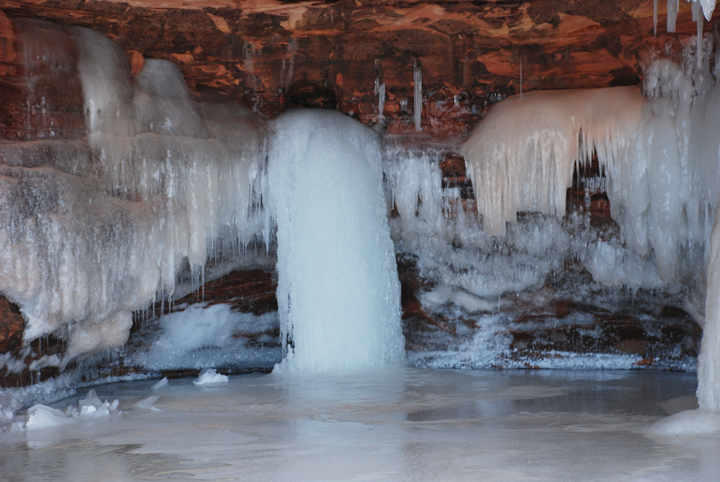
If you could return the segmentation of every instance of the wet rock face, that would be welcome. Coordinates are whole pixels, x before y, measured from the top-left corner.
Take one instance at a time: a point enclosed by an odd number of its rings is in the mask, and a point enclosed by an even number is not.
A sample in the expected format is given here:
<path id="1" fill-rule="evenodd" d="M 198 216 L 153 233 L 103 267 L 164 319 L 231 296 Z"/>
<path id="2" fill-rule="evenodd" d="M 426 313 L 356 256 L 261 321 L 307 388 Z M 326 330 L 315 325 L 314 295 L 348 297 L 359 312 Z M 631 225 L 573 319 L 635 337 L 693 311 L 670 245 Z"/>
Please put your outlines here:
<path id="1" fill-rule="evenodd" d="M 339 109 L 367 123 L 378 123 L 379 103 L 384 100 L 385 125 L 389 133 L 414 133 L 413 110 L 414 89 L 413 66 L 417 63 L 423 66 L 423 132 L 442 137 L 466 135 L 491 103 L 521 90 L 584 88 L 636 84 L 639 80 L 640 52 L 651 45 L 663 45 L 667 39 L 695 34 L 688 3 L 681 2 L 676 35 L 666 34 L 664 2 L 660 2 L 658 37 L 653 39 L 653 0 L 547 0 L 527 2 L 351 1 L 290 2 L 277 0 L 267 2 L 239 1 L 152 2 L 134 1 L 127 3 L 110 0 L 80 3 L 70 0 L 33 0 L 5 3 L 4 10 L 8 16 L 48 19 L 63 25 L 81 25 L 102 31 L 125 49 L 135 72 L 142 68 L 142 57 L 161 58 L 176 62 L 199 97 L 222 95 L 243 99 L 264 115 L 273 116 L 293 104 L 331 106 L 337 104 Z M 385 84 L 385 99 L 380 99 L 375 88 L 375 80 Z M 7 68 L 7 59 L 0 57 L 0 79 Z M 3 37 L 8 37 L 7 19 L 0 26 Z M 14 94 L 15 105 L 25 100 L 21 93 Z M 75 106 L 62 106 L 71 118 Z M 52 75 L 66 75 L 62 69 Z M 74 124 L 63 122 L 66 129 Z M 72 71 L 71 61 L 65 71 Z"/>
<path id="2" fill-rule="evenodd" d="M 83 93 L 78 71 L 78 48 L 69 28 L 47 22 L 22 19 L 10 20 L 0 12 L 0 81 L 0 140 L 62 139 L 83 137 L 86 131 L 83 107 Z"/>
<path id="3" fill-rule="evenodd" d="M 22 347 L 22 337 L 25 326 L 25 322 L 20 312 L 19 307 L 2 296 L 0 296 L 0 354 L 10 353 L 17 356 L 20 352 Z"/>

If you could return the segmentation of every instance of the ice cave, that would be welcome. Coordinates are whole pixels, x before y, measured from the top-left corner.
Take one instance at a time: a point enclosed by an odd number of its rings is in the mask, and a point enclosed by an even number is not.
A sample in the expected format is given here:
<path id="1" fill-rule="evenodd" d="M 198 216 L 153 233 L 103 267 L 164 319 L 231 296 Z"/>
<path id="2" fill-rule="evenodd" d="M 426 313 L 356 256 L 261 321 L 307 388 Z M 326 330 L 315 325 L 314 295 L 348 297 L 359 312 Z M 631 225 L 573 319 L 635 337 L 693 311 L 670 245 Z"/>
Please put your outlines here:
<path id="1" fill-rule="evenodd" d="M 720 13 L 713 0 L 359 0 L 167 0 L 3 0 L 0 11 L 0 482 L 108 480 L 383 481 L 578 481 L 715 482 L 720 480 L 720 81 Z"/>

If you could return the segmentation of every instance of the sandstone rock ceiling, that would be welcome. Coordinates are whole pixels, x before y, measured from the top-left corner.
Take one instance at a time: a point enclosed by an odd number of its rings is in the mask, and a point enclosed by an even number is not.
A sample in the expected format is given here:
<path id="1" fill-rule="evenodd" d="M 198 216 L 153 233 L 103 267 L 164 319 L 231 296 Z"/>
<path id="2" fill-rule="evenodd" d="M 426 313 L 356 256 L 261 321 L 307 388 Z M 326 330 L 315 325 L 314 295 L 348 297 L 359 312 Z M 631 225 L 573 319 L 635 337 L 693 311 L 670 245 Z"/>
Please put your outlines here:
<path id="1" fill-rule="evenodd" d="M 691 18 L 690 4 L 681 1 L 676 34 L 666 33 L 665 1 L 659 0 L 658 35 L 653 37 L 653 0 L 416 1 L 412 0 L 341 1 L 215 0 L 158 1 L 6 0 L 1 8 L 9 18 L 29 17 L 94 28 L 105 33 L 125 50 L 136 72 L 142 67 L 144 57 L 168 59 L 178 64 L 199 100 L 224 96 L 243 99 L 263 115 L 273 116 L 292 103 L 326 103 L 369 123 L 376 121 L 378 104 L 374 79 L 386 84 L 385 112 L 390 133 L 412 132 L 413 65 L 422 65 L 424 105 L 423 130 L 436 135 L 463 136 L 478 120 L 491 100 L 519 92 L 521 68 L 523 90 L 580 88 L 635 84 L 639 81 L 643 52 L 694 35 L 696 27 Z"/>

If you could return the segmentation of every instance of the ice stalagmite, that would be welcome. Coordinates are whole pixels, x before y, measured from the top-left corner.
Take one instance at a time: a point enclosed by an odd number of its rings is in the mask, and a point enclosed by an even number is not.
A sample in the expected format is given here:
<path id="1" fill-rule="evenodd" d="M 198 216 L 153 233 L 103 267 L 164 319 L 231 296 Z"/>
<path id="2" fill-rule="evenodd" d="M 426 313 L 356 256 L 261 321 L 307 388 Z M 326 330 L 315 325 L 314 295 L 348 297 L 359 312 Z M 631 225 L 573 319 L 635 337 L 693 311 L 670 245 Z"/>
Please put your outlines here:
<path id="1" fill-rule="evenodd" d="M 337 112 L 321 111 L 291 111 L 276 119 L 268 160 L 269 196 L 278 225 L 278 300 L 283 341 L 287 355 L 280 368 L 304 371 L 329 371 L 350 369 L 401 361 L 404 357 L 404 344 L 400 326 L 400 292 L 393 247 L 387 222 L 385 200 L 382 187 L 382 168 L 379 138 L 372 130 Z"/>

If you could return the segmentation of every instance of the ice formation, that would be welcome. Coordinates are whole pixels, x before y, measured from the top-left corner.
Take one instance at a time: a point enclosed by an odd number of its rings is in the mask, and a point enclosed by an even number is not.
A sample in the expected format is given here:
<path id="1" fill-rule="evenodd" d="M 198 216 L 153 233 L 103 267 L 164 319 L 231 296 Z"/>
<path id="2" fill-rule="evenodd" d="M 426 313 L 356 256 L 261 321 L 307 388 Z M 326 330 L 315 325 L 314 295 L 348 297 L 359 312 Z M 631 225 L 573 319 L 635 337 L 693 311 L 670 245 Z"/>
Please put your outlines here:
<path id="1" fill-rule="evenodd" d="M 163 315 L 160 319 L 142 327 L 136 340 L 143 340 L 137 349 L 128 349 L 124 357 L 124 363 L 131 366 L 138 366 L 153 371 L 180 369 L 196 369 L 241 366 L 259 369 L 270 369 L 282 358 L 275 336 L 269 335 L 279 327 L 277 312 L 270 312 L 259 315 L 248 313 L 234 312 L 227 304 L 217 304 L 209 307 L 206 302 L 189 306 L 175 306 L 176 312 Z M 249 346 L 247 337 L 233 336 L 238 333 L 254 337 L 259 347 Z"/>
<path id="2" fill-rule="evenodd" d="M 705 320 L 701 350 L 698 362 L 698 372 L 699 384 L 697 393 L 699 406 L 703 409 L 720 412 L 720 209 L 716 209 L 715 224 L 711 236 L 711 249 L 706 299 Z"/>
<path id="3" fill-rule="evenodd" d="M 25 423 L 25 430 L 32 431 L 65 426 L 79 420 L 98 419 L 106 418 L 118 413 L 119 401 L 116 399 L 111 403 L 106 400 L 102 402 L 94 389 L 90 389 L 87 394 L 85 399 L 78 400 L 77 407 L 73 405 L 69 405 L 64 412 L 58 409 L 41 404 L 37 404 L 27 410 L 27 419 Z"/>
<path id="4" fill-rule="evenodd" d="M 413 113 L 414 115 L 415 131 L 422 131 L 421 124 L 423 103 L 422 92 L 422 67 L 417 61 L 413 67 L 414 91 L 414 109 Z"/>
<path id="5" fill-rule="evenodd" d="M 198 386 L 216 386 L 220 385 L 227 384 L 229 380 L 229 377 L 225 375 L 217 373 L 216 369 L 206 369 L 201 372 L 198 377 L 198 379 L 193 383 Z"/>
<path id="6" fill-rule="evenodd" d="M 385 104 L 386 90 L 385 83 L 380 81 L 380 77 L 376 77 L 375 82 L 375 87 L 374 92 L 377 97 L 378 101 L 378 122 L 383 123 L 384 121 L 384 108 Z"/>
<path id="7" fill-rule="evenodd" d="M 692 288 L 702 290 L 706 287 L 706 268 L 710 260 L 705 333 L 699 367 L 700 382 L 698 394 L 701 408 L 718 411 L 720 406 L 718 370 L 717 303 L 717 262 L 709 241 L 714 212 L 720 192 L 720 138 L 717 134 L 720 114 L 720 90 L 710 71 L 708 56 L 694 55 L 689 46 L 685 50 L 685 64 L 678 65 L 668 60 L 656 60 L 644 72 L 645 99 L 637 88 L 625 87 L 587 91 L 533 92 L 498 103 L 477 127 L 469 141 L 461 149 L 472 173 L 478 211 L 486 234 L 503 237 L 515 225 L 517 212 L 538 212 L 553 216 L 565 215 L 565 191 L 570 187 L 574 164 L 587 162 L 594 151 L 605 174 L 612 215 L 621 230 L 621 246 L 598 241 L 577 252 L 595 280 L 609 285 L 620 276 L 620 283 L 631 286 L 661 285 L 681 282 Z M 696 52 L 704 53 L 704 45 L 700 37 Z"/>
<path id="8" fill-rule="evenodd" d="M 262 154 L 263 138 L 259 122 L 241 105 L 202 105 L 194 102 L 179 70 L 171 62 L 148 59 L 139 75 L 134 79 L 124 52 L 101 33 L 77 27 L 74 32 L 80 51 L 79 67 L 88 129 L 87 142 L 51 140 L 20 145 L 4 144 L 0 173 L 0 292 L 21 306 L 28 323 L 24 336 L 26 342 L 58 330 L 70 341 L 62 364 L 79 355 L 121 345 L 127 340 L 133 310 L 144 309 L 156 296 L 172 296 L 178 272 L 190 268 L 200 280 L 207 259 L 235 252 L 256 233 L 248 226 L 252 186 Z M 51 43 L 27 42 L 30 55 L 65 55 L 52 50 Z"/>
<path id="9" fill-rule="evenodd" d="M 280 313 L 282 339 L 286 352 L 282 367 L 304 371 L 328 371 L 349 369 L 400 361 L 404 358 L 404 343 L 400 327 L 400 292 L 393 247 L 386 218 L 386 205 L 382 185 L 382 156 L 379 137 L 369 128 L 338 112 L 322 111 L 289 111 L 273 121 L 274 132 L 270 145 L 268 165 L 269 197 L 277 221 L 278 281 L 277 295 Z"/>

